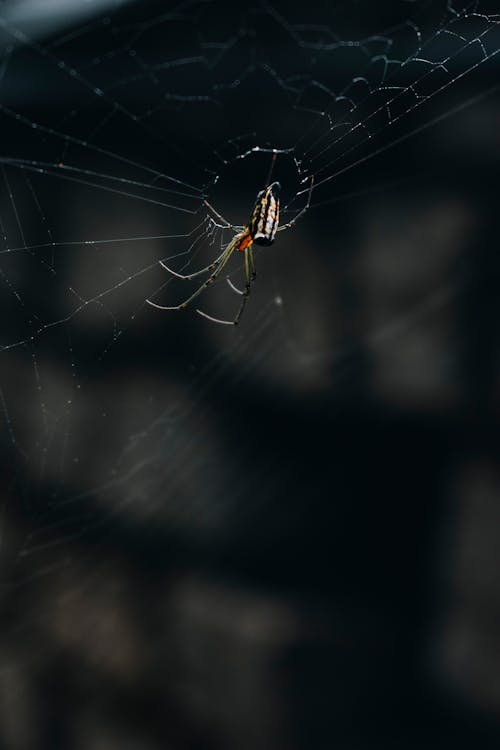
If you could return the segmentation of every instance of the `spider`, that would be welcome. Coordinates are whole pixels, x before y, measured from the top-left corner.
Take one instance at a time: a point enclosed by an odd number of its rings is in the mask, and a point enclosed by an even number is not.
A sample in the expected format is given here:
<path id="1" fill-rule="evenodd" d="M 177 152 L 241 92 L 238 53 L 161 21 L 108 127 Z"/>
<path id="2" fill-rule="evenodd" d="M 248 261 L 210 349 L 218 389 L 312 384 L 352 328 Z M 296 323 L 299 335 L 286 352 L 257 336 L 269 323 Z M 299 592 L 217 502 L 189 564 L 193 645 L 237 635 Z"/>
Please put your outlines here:
<path id="1" fill-rule="evenodd" d="M 227 281 L 233 290 L 243 297 L 234 320 L 223 320 L 211 316 L 199 309 L 195 309 L 197 313 L 211 321 L 219 324 L 236 326 L 240 320 L 246 305 L 256 273 L 252 245 L 269 246 L 273 244 L 276 233 L 293 227 L 296 222 L 309 209 L 314 180 L 312 175 L 306 204 L 290 222 L 279 226 L 280 201 L 280 182 L 274 182 L 258 193 L 249 221 L 245 227 L 232 225 L 222 217 L 205 199 L 204 204 L 223 224 L 224 228 L 236 230 L 236 233 L 220 255 L 207 266 L 191 274 L 183 275 L 176 272 L 160 260 L 160 265 L 172 275 L 183 280 L 190 280 L 209 272 L 208 278 L 194 293 L 177 306 L 162 306 L 148 299 L 150 305 L 161 310 L 183 310 L 217 279 L 229 261 L 234 251 L 237 250 L 244 253 L 244 263 L 246 279 L 244 292 L 237 289 L 228 278 Z M 269 183 L 270 172 L 267 182 Z"/>

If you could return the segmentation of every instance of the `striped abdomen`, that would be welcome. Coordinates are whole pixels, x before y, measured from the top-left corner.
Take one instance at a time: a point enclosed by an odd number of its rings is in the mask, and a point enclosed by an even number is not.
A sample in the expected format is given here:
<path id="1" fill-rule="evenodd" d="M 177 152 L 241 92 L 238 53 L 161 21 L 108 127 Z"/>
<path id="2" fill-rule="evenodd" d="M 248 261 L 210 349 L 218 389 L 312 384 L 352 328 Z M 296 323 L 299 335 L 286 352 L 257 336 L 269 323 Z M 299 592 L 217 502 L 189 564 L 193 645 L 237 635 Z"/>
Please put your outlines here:
<path id="1" fill-rule="evenodd" d="M 269 246 L 274 242 L 276 232 L 278 228 L 280 204 L 279 198 L 280 182 L 275 182 L 259 193 L 248 225 L 249 232 L 252 239 L 255 244 Z"/>

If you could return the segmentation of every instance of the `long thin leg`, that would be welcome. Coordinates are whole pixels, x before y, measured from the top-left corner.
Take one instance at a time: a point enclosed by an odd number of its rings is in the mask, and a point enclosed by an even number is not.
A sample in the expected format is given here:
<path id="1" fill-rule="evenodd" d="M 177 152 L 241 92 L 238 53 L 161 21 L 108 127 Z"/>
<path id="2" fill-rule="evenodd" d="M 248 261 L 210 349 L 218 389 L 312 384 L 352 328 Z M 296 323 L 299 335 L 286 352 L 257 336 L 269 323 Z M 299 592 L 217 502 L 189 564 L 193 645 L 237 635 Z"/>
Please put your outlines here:
<path id="1" fill-rule="evenodd" d="M 160 265 L 173 276 L 182 280 L 190 280 L 198 276 L 215 269 L 221 260 L 227 250 L 225 249 L 215 260 L 206 267 L 197 271 L 193 273 L 184 275 L 177 272 L 172 269 L 168 266 L 162 261 L 158 261 Z"/>
<path id="2" fill-rule="evenodd" d="M 267 177 L 265 187 L 266 189 L 270 184 L 271 177 L 274 170 L 275 163 L 277 158 L 277 153 L 273 152 L 271 163 Z"/>
<path id="3" fill-rule="evenodd" d="M 277 231 L 279 232 L 292 227 L 297 221 L 308 209 L 310 205 L 312 191 L 314 183 L 314 174 L 311 178 L 311 181 L 308 193 L 307 203 L 291 221 L 278 227 Z"/>
<path id="4" fill-rule="evenodd" d="M 236 230 L 241 230 L 243 227 L 233 225 L 228 222 L 222 215 L 218 213 L 212 205 L 206 200 L 202 201 L 206 207 L 221 221 L 226 228 L 230 228 Z"/>
<path id="5" fill-rule="evenodd" d="M 249 257 L 251 276 L 252 283 L 256 277 L 256 271 L 253 252 L 250 245 L 248 249 L 249 251 Z M 245 294 L 245 291 L 240 290 L 232 281 L 228 276 L 225 280 L 233 291 L 241 296 Z"/>
<path id="6" fill-rule="evenodd" d="M 246 248 L 245 253 L 245 263 L 246 281 L 245 290 L 240 307 L 235 318 L 233 322 L 235 326 L 238 324 L 241 317 L 245 308 L 248 298 L 250 294 L 251 286 L 253 279 L 250 269 L 250 248 Z"/>
<path id="7" fill-rule="evenodd" d="M 249 255 L 251 274 L 251 281 L 254 281 L 256 277 L 256 269 L 254 259 L 253 251 L 250 245 L 248 249 L 249 251 Z"/>
<path id="8" fill-rule="evenodd" d="M 244 294 L 244 291 L 240 290 L 232 281 L 229 277 L 226 277 L 226 281 L 231 289 L 240 296 Z"/>
<path id="9" fill-rule="evenodd" d="M 214 272 L 209 277 L 194 293 L 183 302 L 176 306 L 165 306 L 157 304 L 150 300 L 145 300 L 152 306 L 161 310 L 179 310 L 184 309 L 210 285 L 215 281 L 229 260 L 240 239 L 238 234 L 230 243 L 220 258 L 218 265 Z"/>
<path id="10" fill-rule="evenodd" d="M 228 320 L 219 319 L 209 315 L 198 308 L 196 312 L 203 317 L 213 322 L 225 325 L 230 325 L 234 326 L 238 325 L 246 305 L 250 293 L 252 281 L 255 279 L 255 267 L 253 259 L 253 254 L 249 246 L 245 250 L 245 266 L 246 280 L 245 291 L 241 292 L 233 286 L 234 290 L 241 294 L 243 299 L 236 315 L 232 321 Z"/>

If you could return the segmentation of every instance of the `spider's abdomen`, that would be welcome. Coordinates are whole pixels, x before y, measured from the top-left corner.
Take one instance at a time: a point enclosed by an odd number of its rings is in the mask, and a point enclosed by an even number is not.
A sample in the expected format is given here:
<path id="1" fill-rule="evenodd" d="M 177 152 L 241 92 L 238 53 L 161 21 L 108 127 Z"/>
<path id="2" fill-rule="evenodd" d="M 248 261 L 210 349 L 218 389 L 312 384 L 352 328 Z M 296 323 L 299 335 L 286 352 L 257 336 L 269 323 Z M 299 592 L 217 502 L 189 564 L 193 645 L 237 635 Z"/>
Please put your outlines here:
<path id="1" fill-rule="evenodd" d="M 259 193 L 250 219 L 248 227 L 252 239 L 255 244 L 267 246 L 271 245 L 274 241 L 279 222 L 280 199 L 279 201 L 280 182 L 275 182 Z"/>

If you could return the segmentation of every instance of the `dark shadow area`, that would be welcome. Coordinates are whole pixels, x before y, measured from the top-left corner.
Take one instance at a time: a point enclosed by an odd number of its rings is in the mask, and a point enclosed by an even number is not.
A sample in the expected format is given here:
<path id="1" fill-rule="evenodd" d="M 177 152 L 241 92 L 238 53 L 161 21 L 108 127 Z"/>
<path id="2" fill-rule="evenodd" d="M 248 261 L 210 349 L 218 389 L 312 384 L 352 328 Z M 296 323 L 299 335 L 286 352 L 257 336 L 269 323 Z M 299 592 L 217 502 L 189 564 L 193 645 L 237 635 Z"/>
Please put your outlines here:
<path id="1" fill-rule="evenodd" d="M 1 9 L 0 117 L 3 135 L 0 184 L 0 303 L 3 320 L 0 357 L 0 413 L 3 417 L 0 519 L 0 746 L 15 750 L 254 750 L 491 749 L 500 747 L 499 591 L 500 521 L 498 168 L 500 163 L 497 18 L 485 2 L 474 14 L 459 3 L 404 2 L 234 6 L 217 2 L 107 2 L 91 16 L 26 17 L 7 2 Z M 314 174 L 311 206 L 296 226 L 256 253 L 257 278 L 239 327 L 217 326 L 188 311 L 160 312 L 145 303 L 177 304 L 191 287 L 158 266 L 165 259 L 178 273 L 191 273 L 211 262 L 232 235 L 207 217 L 204 197 L 231 223 L 244 224 L 269 170 L 272 149 L 279 151 L 272 178 L 281 181 L 285 223 L 301 209 Z M 223 277 L 200 296 L 200 307 L 216 316 L 233 316 L 240 300 Z M 236 251 L 227 273 L 241 287 L 243 261 Z"/>

